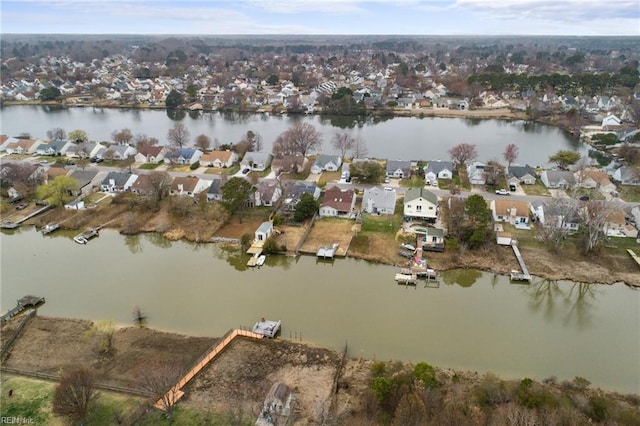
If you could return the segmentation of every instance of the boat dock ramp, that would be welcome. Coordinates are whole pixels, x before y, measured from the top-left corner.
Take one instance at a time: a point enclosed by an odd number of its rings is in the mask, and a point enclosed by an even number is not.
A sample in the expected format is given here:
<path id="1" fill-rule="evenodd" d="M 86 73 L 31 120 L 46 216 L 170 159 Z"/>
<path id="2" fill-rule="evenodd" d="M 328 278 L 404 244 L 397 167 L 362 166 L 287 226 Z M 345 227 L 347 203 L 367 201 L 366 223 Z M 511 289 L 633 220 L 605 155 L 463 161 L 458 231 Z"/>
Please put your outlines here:
<path id="1" fill-rule="evenodd" d="M 510 277 L 512 281 L 520 281 L 531 282 L 531 276 L 529 273 L 523 258 L 517 246 L 517 242 L 513 239 L 511 246 L 518 262 L 521 268 L 522 272 L 515 270 L 511 270 Z"/>
<path id="2" fill-rule="evenodd" d="M 339 243 L 335 243 L 331 246 L 323 246 L 318 248 L 317 255 L 318 258 L 327 259 L 333 259 L 339 246 Z"/>
<path id="3" fill-rule="evenodd" d="M 4 322 L 10 319 L 28 309 L 35 308 L 45 303 L 45 299 L 46 298 L 32 295 L 28 295 L 18 299 L 16 307 L 15 307 L 0 317 L 0 322 Z"/>
<path id="4" fill-rule="evenodd" d="M 73 241 L 79 244 L 87 244 L 88 241 L 93 238 L 98 237 L 99 233 L 98 229 L 91 228 L 84 232 L 75 236 L 73 239 Z"/>

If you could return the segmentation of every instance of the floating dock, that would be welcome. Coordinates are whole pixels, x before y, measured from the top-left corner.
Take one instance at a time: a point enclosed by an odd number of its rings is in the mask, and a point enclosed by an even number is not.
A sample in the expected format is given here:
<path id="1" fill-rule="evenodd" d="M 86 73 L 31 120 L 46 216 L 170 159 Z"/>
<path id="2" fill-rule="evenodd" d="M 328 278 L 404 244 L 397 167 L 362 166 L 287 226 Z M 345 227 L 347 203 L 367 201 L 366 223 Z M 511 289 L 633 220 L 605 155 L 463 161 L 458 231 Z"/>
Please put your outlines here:
<path id="1" fill-rule="evenodd" d="M 264 337 L 273 338 L 277 335 L 281 328 L 281 320 L 276 321 L 266 320 L 262 317 L 254 326 L 252 331 L 257 334 L 263 335 Z"/>
<path id="2" fill-rule="evenodd" d="M 0 323 L 8 320 L 28 309 L 35 308 L 45 303 L 45 299 L 46 298 L 32 295 L 28 295 L 18 299 L 16 307 L 15 307 L 0 317 Z"/>
<path id="3" fill-rule="evenodd" d="M 41 228 L 41 233 L 44 235 L 46 235 L 50 233 L 55 231 L 55 230 L 59 229 L 59 224 L 57 223 L 50 223 Z"/>
<path id="4" fill-rule="evenodd" d="M 399 283 L 400 284 L 410 284 L 415 285 L 417 282 L 417 276 L 414 274 L 411 275 L 402 273 L 399 273 L 395 274 L 395 281 Z"/>
<path id="5" fill-rule="evenodd" d="M 93 238 L 98 236 L 99 234 L 98 230 L 92 228 L 88 230 L 78 235 L 77 235 L 73 238 L 74 242 L 78 243 L 79 244 L 87 244 L 88 241 Z"/>
<path id="6" fill-rule="evenodd" d="M 423 278 L 433 280 L 438 280 L 438 272 L 433 269 L 427 268 L 423 269 L 415 268 L 402 268 L 400 271 L 401 274 L 408 275 L 416 275 L 417 278 Z"/>
<path id="7" fill-rule="evenodd" d="M 520 265 L 522 272 L 516 271 L 511 271 L 510 275 L 511 281 L 520 281 L 531 282 L 531 276 L 529 273 L 523 258 L 517 246 L 517 244 L 513 239 L 511 244 L 514 254 Z"/>
<path id="8" fill-rule="evenodd" d="M 333 245 L 329 247 L 327 246 L 323 246 L 318 249 L 317 253 L 317 257 L 319 258 L 328 259 L 332 259 L 335 255 L 336 252 L 339 245 L 338 243 L 334 243 Z"/>

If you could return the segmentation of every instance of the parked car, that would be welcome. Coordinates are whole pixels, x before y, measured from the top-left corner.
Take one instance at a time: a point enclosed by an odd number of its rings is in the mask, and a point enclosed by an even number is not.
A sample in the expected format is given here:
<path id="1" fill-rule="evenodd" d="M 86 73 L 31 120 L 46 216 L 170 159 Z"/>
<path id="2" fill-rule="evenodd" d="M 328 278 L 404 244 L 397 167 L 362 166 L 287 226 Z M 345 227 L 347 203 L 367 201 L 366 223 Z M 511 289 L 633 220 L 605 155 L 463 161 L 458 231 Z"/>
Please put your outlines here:
<path id="1" fill-rule="evenodd" d="M 243 175 L 247 175 L 250 171 L 250 169 L 248 168 L 246 168 L 242 170 L 241 173 Z"/>
<path id="2" fill-rule="evenodd" d="M 389 177 L 385 177 L 384 182 L 385 183 L 390 183 L 390 181 Z"/>
<path id="3" fill-rule="evenodd" d="M 22 210 L 26 208 L 27 206 L 28 208 L 28 203 L 22 203 L 17 205 L 16 204 L 16 209 L 18 210 Z"/>
<path id="4" fill-rule="evenodd" d="M 499 189 L 494 192 L 498 195 L 511 195 L 510 192 L 505 189 Z"/>

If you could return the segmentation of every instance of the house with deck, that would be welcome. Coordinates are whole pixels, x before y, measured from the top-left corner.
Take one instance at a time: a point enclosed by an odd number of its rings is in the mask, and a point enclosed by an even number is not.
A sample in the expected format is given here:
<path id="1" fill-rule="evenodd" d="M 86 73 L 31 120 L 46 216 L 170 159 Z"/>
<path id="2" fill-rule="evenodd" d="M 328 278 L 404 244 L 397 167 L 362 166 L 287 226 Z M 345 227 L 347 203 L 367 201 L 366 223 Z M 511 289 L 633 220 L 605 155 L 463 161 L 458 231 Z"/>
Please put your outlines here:
<path id="1" fill-rule="evenodd" d="M 135 174 L 129 173 L 115 172 L 110 172 L 101 182 L 101 192 L 116 193 L 121 192 L 128 191 L 137 179 L 139 177 Z"/>
<path id="2" fill-rule="evenodd" d="M 415 220 L 424 220 L 430 222 L 435 222 L 438 214 L 438 196 L 434 193 L 424 188 L 410 188 L 406 193 L 404 198 L 403 207 L 404 217 Z"/>
<path id="3" fill-rule="evenodd" d="M 429 251 L 440 252 L 444 251 L 445 247 L 445 232 L 443 229 L 428 227 L 416 229 L 417 240 L 418 242 L 418 246 L 422 247 L 422 251 Z"/>
<path id="4" fill-rule="evenodd" d="M 203 154 L 200 159 L 200 165 L 206 167 L 225 168 L 232 167 L 238 160 L 238 156 L 235 152 L 228 150 L 223 151 L 213 151 Z"/>
<path id="5" fill-rule="evenodd" d="M 552 189 L 571 189 L 575 187 L 576 183 L 575 178 L 572 172 L 568 171 L 558 170 L 546 170 L 541 173 L 540 178 L 543 183 L 547 188 Z"/>
<path id="6" fill-rule="evenodd" d="M 342 164 L 342 158 L 338 155 L 331 155 L 319 154 L 315 160 L 310 169 L 311 173 L 318 174 L 324 171 L 330 172 L 334 172 L 339 170 Z"/>
<path id="7" fill-rule="evenodd" d="M 427 185 L 431 185 L 437 182 L 438 179 L 452 179 L 453 175 L 453 163 L 449 161 L 432 160 L 427 163 L 427 165 L 423 168 L 425 176 L 425 182 Z"/>
<path id="8" fill-rule="evenodd" d="M 608 193 L 616 190 L 616 186 L 611 181 L 606 173 L 595 169 L 583 169 L 575 172 L 574 176 L 578 186 L 582 188 L 593 189 L 598 189 L 604 192 Z"/>
<path id="9" fill-rule="evenodd" d="M 407 160 L 387 160 L 386 167 L 386 176 L 392 178 L 405 179 L 409 179 L 411 176 L 411 161 Z"/>
<path id="10" fill-rule="evenodd" d="M 271 153 L 263 152 L 247 152 L 241 162 L 241 168 L 248 168 L 252 171 L 256 171 L 261 172 L 265 170 L 270 167 L 273 157 Z"/>
<path id="11" fill-rule="evenodd" d="M 529 202 L 525 201 L 513 200 L 508 197 L 506 198 L 495 199 L 490 201 L 489 205 L 494 222 L 507 222 L 514 226 L 521 225 L 527 225 L 529 222 L 531 208 Z"/>
<path id="12" fill-rule="evenodd" d="M 556 228 L 566 232 L 576 232 L 579 230 L 580 220 L 576 204 L 571 200 L 566 199 L 550 202 L 545 202 L 535 201 L 531 203 L 531 210 L 532 214 L 538 222 L 540 226 Z"/>
<path id="13" fill-rule="evenodd" d="M 365 189 L 362 202 L 362 211 L 371 214 L 376 214 L 380 215 L 383 214 L 390 215 L 394 214 L 396 204 L 397 194 L 396 189 L 388 188 L 373 187 Z"/>
<path id="14" fill-rule="evenodd" d="M 324 198 L 320 206 L 319 213 L 319 217 L 346 217 L 350 218 L 354 215 L 354 211 L 356 199 L 355 193 L 352 189 L 342 190 L 337 186 L 333 186 L 325 191 Z"/>

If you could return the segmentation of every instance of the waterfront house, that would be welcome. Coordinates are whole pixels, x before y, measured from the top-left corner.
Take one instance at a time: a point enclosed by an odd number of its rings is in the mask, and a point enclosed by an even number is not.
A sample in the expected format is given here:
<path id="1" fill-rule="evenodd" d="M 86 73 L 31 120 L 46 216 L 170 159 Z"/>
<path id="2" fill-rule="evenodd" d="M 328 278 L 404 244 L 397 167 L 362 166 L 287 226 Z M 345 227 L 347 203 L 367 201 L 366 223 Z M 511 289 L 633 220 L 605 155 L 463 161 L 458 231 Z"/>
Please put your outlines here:
<path id="1" fill-rule="evenodd" d="M 490 208 L 494 222 L 507 222 L 513 225 L 527 225 L 529 222 L 529 217 L 531 208 L 529 203 L 525 201 L 513 200 L 508 197 L 492 200 L 490 202 Z"/>
<path id="2" fill-rule="evenodd" d="M 48 156 L 64 155 L 69 147 L 71 147 L 71 142 L 64 140 L 56 140 L 48 143 L 44 143 L 39 145 L 36 150 L 36 153 L 40 155 L 50 155 Z"/>
<path id="3" fill-rule="evenodd" d="M 134 147 L 127 145 L 112 145 L 106 149 L 106 151 L 102 154 L 103 158 L 108 159 L 116 160 L 117 161 L 123 160 L 136 155 L 137 151 Z"/>
<path id="4" fill-rule="evenodd" d="M 67 158 L 91 158 L 95 156 L 101 148 L 105 148 L 104 146 L 98 143 L 92 142 L 81 142 L 79 143 L 72 143 L 70 147 L 67 150 L 65 154 Z"/>
<path id="5" fill-rule="evenodd" d="M 320 217 L 350 217 L 353 215 L 355 206 L 356 199 L 354 191 L 350 189 L 342 190 L 338 186 L 333 186 L 325 191 L 324 199 L 320 207 L 319 214 Z"/>
<path id="6" fill-rule="evenodd" d="M 162 146 L 146 145 L 142 145 L 139 149 L 135 156 L 135 161 L 138 163 L 148 163 L 155 164 L 159 163 L 164 160 L 165 156 L 167 152 L 167 148 Z"/>
<path id="7" fill-rule="evenodd" d="M 207 153 L 203 154 L 200 159 L 200 165 L 206 167 L 225 168 L 232 167 L 234 163 L 238 160 L 238 156 L 235 152 L 228 150 L 224 151 L 214 151 Z"/>
<path id="8" fill-rule="evenodd" d="M 342 157 L 335 155 L 329 155 L 319 154 L 311 167 L 311 173 L 318 174 L 324 171 L 333 172 L 338 171 L 342 163 Z"/>
<path id="9" fill-rule="evenodd" d="M 544 227 L 551 227 L 560 229 L 566 232 L 575 232 L 579 230 L 580 218 L 578 214 L 576 206 L 572 200 L 554 200 L 552 203 L 535 201 L 531 203 L 531 212 L 540 225 Z"/>
<path id="10" fill-rule="evenodd" d="M 156 195 L 156 189 L 155 189 L 149 174 L 141 174 L 131 187 L 131 191 L 140 196 L 149 196 Z"/>
<path id="11" fill-rule="evenodd" d="M 78 182 L 78 186 L 77 190 L 70 191 L 72 196 L 88 195 L 93 191 L 93 187 L 92 183 L 94 179 L 98 174 L 98 170 L 81 170 L 77 169 L 70 172 L 68 176 L 74 179 Z"/>
<path id="12" fill-rule="evenodd" d="M 362 208 L 361 210 L 370 214 L 386 214 L 390 215 L 394 214 L 396 203 L 397 194 L 395 189 L 389 188 L 372 187 L 365 189 L 362 202 Z"/>
<path id="13" fill-rule="evenodd" d="M 128 191 L 136 180 L 138 176 L 134 174 L 129 173 L 115 172 L 111 172 L 101 181 L 101 191 L 103 192 L 116 193 L 126 191 Z"/>
<path id="14" fill-rule="evenodd" d="M 576 183 L 574 175 L 570 171 L 554 170 L 546 170 L 541 173 L 540 178 L 543 183 L 547 188 L 552 189 L 569 189 L 574 188 Z"/>
<path id="15" fill-rule="evenodd" d="M 177 196 L 187 196 L 193 198 L 202 191 L 209 188 L 211 184 L 211 180 L 205 180 L 192 176 L 188 176 L 184 177 L 176 177 L 172 182 L 169 189 L 170 195 Z"/>
<path id="16" fill-rule="evenodd" d="M 321 189 L 313 182 L 296 181 L 290 180 L 292 181 L 286 181 L 285 186 L 285 193 L 283 202 L 286 209 L 291 211 L 295 210 L 296 205 L 304 194 L 310 194 L 314 200 L 318 200 L 321 194 Z"/>
<path id="17" fill-rule="evenodd" d="M 39 146 L 45 143 L 45 142 L 39 139 L 38 140 L 26 139 L 16 139 L 15 141 L 7 144 L 5 150 L 9 154 L 17 154 L 21 155 L 28 154 L 32 154 L 36 152 Z"/>
<path id="18" fill-rule="evenodd" d="M 536 180 L 536 175 L 535 171 L 532 167 L 528 165 L 522 166 L 517 166 L 513 165 L 508 167 L 508 182 L 509 186 L 517 186 L 522 184 L 531 185 L 535 184 Z"/>
<path id="19" fill-rule="evenodd" d="M 213 179 L 207 191 L 207 200 L 210 201 L 218 201 L 222 200 L 222 179 Z"/>
<path id="20" fill-rule="evenodd" d="M 474 185 L 484 185 L 486 182 L 485 164 L 481 162 L 475 161 L 477 162 L 473 162 L 467 166 L 467 172 L 468 178 L 470 183 Z"/>
<path id="21" fill-rule="evenodd" d="M 261 172 L 266 170 L 271 164 L 273 157 L 271 153 L 261 152 L 247 152 L 241 162 L 241 168 L 248 168 L 253 171 Z"/>
<path id="22" fill-rule="evenodd" d="M 437 179 L 452 179 L 453 173 L 453 163 L 449 161 L 432 160 L 423 168 L 425 176 L 425 183 L 429 185 L 437 183 Z"/>
<path id="23" fill-rule="evenodd" d="M 440 252 L 444 251 L 445 245 L 445 233 L 443 229 L 427 227 L 423 228 L 416 229 L 417 238 L 419 246 L 421 246 L 423 251 L 431 251 Z"/>
<path id="24" fill-rule="evenodd" d="M 256 207 L 263 206 L 272 206 L 280 199 L 282 192 L 279 186 L 277 181 L 274 179 L 263 179 L 256 185 L 256 189 L 252 196 L 254 199 L 254 204 Z"/>
<path id="25" fill-rule="evenodd" d="M 303 171 L 309 162 L 308 158 L 301 155 L 284 155 L 284 156 L 273 158 L 271 165 L 272 171 L 278 175 L 281 173 L 290 173 L 288 172 L 297 173 Z"/>
<path id="26" fill-rule="evenodd" d="M 179 148 L 170 150 L 165 154 L 165 162 L 174 165 L 192 165 L 199 161 L 203 154 L 200 150 L 192 148 Z"/>
<path id="27" fill-rule="evenodd" d="M 604 230 L 608 236 L 626 236 L 625 231 L 626 224 L 626 220 L 624 211 L 620 208 L 614 208 L 608 215 L 605 222 L 604 226 Z"/>
<path id="28" fill-rule="evenodd" d="M 438 212 L 438 198 L 436 194 L 423 188 L 410 188 L 406 193 L 404 199 L 404 216 L 407 218 L 435 222 Z"/>
<path id="29" fill-rule="evenodd" d="M 386 176 L 395 178 L 404 179 L 409 179 L 411 176 L 411 162 L 407 160 L 387 160 L 386 167 Z"/>
<path id="30" fill-rule="evenodd" d="M 579 187 L 591 189 L 598 189 L 604 192 L 608 193 L 612 191 L 615 191 L 616 187 L 610 180 L 606 173 L 595 169 L 582 169 L 574 173 L 575 179 Z"/>
<path id="31" fill-rule="evenodd" d="M 263 242 L 267 240 L 272 233 L 273 231 L 273 223 L 271 222 L 263 222 L 257 229 L 254 234 L 255 240 L 256 241 L 261 241 Z"/>
<path id="32" fill-rule="evenodd" d="M 624 185 L 640 185 L 640 175 L 637 171 L 632 168 L 626 166 L 622 166 L 614 171 L 613 175 L 613 179 L 619 182 Z"/>

